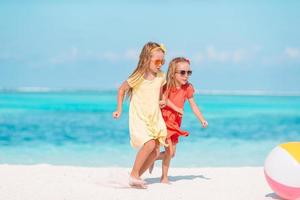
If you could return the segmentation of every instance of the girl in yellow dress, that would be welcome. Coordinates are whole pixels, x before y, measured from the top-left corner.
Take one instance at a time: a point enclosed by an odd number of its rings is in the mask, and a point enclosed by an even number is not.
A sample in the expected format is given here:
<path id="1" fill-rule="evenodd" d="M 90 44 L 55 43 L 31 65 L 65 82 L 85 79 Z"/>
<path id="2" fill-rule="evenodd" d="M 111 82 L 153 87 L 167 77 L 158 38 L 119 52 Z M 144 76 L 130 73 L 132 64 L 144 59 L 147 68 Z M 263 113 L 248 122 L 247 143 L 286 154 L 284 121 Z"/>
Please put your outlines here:
<path id="1" fill-rule="evenodd" d="M 146 183 L 141 179 L 141 175 L 145 172 L 154 161 L 159 154 L 159 149 L 160 145 L 165 145 L 165 140 L 167 135 L 167 131 L 165 123 L 162 117 L 161 111 L 159 106 L 160 94 L 162 87 L 166 82 L 164 73 L 160 69 L 164 62 L 164 58 L 166 51 L 163 45 L 152 42 L 148 42 L 144 46 L 140 55 L 138 64 L 136 68 L 126 81 L 123 82 L 118 91 L 117 110 L 113 114 L 113 118 L 120 118 L 122 111 L 122 105 L 125 93 L 130 98 L 129 117 L 130 142 L 133 148 L 140 148 L 136 156 L 135 160 L 129 179 L 129 183 L 132 187 L 147 188 Z"/>

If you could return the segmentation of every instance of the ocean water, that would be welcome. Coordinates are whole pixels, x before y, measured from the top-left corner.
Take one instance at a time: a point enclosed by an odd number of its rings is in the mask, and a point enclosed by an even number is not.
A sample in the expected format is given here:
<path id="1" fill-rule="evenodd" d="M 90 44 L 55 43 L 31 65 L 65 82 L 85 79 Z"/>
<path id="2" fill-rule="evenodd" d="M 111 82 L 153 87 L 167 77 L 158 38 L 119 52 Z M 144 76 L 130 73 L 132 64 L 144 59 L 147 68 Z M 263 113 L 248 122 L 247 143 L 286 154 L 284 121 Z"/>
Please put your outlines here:
<path id="1" fill-rule="evenodd" d="M 110 91 L 84 92 L 80 91 L 66 92 L 0 92 L 0 164 L 33 164 L 46 163 L 58 165 L 97 166 L 110 166 L 131 167 L 137 151 L 129 145 L 128 119 L 128 100 L 124 104 L 124 111 L 120 119 L 114 120 L 111 115 L 116 106 L 116 91 Z M 210 125 L 207 129 L 203 129 L 187 103 L 183 119 L 182 128 L 190 132 L 190 136 L 181 138 L 177 148 L 176 156 L 172 161 L 173 167 L 248 166 L 263 166 L 265 158 L 274 147 L 281 143 L 300 140 L 300 96 L 294 96 L 216 95 L 204 95 L 196 94 L 195 99 Z"/>

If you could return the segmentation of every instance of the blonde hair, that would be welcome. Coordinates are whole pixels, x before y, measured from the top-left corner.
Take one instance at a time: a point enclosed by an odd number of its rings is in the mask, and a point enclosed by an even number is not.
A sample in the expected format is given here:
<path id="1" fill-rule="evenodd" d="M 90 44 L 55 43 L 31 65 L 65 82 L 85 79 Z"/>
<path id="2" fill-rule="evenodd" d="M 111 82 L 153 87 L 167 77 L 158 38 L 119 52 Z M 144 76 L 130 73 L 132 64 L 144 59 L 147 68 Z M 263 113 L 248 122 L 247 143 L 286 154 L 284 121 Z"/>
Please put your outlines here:
<path id="1" fill-rule="evenodd" d="M 167 98 L 169 95 L 170 89 L 174 88 L 176 87 L 175 80 L 174 76 L 175 76 L 177 64 L 181 62 L 185 62 L 189 64 L 190 64 L 190 62 L 187 58 L 183 57 L 176 57 L 170 61 L 166 77 L 166 80 L 167 82 L 165 86 L 166 96 Z"/>
<path id="2" fill-rule="evenodd" d="M 131 80 L 132 85 L 137 85 L 146 72 L 150 64 L 151 60 L 152 52 L 159 50 L 165 53 L 165 49 L 164 46 L 154 42 L 147 42 L 149 43 L 145 44 L 140 54 L 138 64 L 136 68 L 129 77 Z M 127 98 L 131 98 L 132 94 L 132 86 L 126 93 Z"/>

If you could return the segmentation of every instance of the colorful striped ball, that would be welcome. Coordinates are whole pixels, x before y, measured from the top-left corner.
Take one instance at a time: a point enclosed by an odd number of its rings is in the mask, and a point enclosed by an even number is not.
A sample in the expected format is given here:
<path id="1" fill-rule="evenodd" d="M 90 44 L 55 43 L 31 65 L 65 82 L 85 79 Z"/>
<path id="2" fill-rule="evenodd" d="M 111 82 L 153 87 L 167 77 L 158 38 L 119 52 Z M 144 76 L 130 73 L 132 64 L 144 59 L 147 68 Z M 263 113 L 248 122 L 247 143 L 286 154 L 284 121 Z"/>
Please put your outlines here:
<path id="1" fill-rule="evenodd" d="M 279 196 L 284 199 L 293 200 L 300 200 L 300 142 L 290 142 L 288 143 L 280 144 L 272 150 L 266 159 L 264 169 L 265 177 L 268 183 L 274 192 Z"/>

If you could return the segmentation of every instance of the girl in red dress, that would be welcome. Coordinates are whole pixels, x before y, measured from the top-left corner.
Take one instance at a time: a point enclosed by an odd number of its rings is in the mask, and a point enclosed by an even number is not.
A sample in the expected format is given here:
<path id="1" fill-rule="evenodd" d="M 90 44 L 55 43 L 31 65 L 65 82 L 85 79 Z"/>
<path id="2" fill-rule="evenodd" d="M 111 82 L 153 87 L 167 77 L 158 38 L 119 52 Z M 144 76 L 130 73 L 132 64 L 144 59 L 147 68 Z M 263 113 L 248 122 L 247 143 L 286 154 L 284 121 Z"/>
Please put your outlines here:
<path id="1" fill-rule="evenodd" d="M 189 77 L 192 73 L 190 66 L 190 61 L 183 57 L 177 57 L 170 62 L 167 74 L 167 83 L 164 88 L 162 100 L 160 103 L 162 114 L 166 124 L 168 132 L 166 142 L 169 147 L 165 147 L 165 151 L 161 152 L 157 160 L 163 160 L 162 165 L 162 170 L 161 183 L 169 183 L 168 176 L 168 170 L 170 165 L 170 161 L 172 157 L 174 157 L 179 136 L 187 136 L 190 134 L 186 131 L 180 129 L 183 114 L 183 110 L 185 101 L 188 100 L 190 104 L 191 108 L 193 112 L 199 120 L 204 128 L 208 127 L 208 122 L 204 118 L 195 101 L 193 96 L 194 94 L 194 89 L 192 85 L 188 81 Z M 153 168 L 153 164 L 149 170 L 150 174 Z"/>

